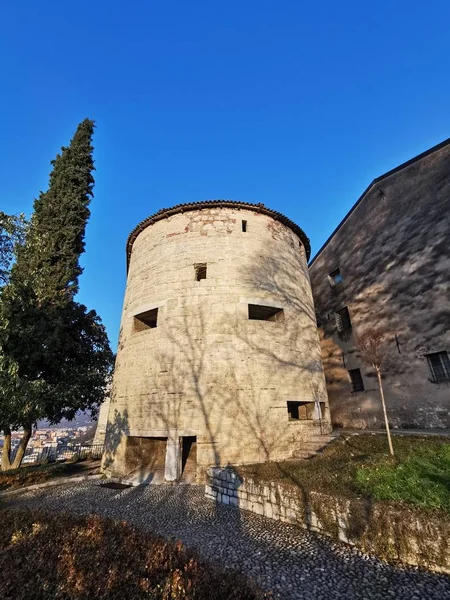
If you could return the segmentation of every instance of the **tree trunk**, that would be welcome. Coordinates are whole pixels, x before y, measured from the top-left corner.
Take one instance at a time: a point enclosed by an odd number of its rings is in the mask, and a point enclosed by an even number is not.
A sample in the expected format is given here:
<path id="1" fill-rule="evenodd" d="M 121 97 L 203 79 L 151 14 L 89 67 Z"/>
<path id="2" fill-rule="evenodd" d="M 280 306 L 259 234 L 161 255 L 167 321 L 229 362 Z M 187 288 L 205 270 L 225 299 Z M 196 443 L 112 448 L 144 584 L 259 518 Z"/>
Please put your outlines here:
<path id="1" fill-rule="evenodd" d="M 12 470 L 20 467 L 23 458 L 29 441 L 31 437 L 32 429 L 31 425 L 24 427 L 24 432 L 15 456 L 14 460 L 12 464 Z"/>
<path id="2" fill-rule="evenodd" d="M 394 452 L 392 442 L 388 420 L 385 401 L 383 388 L 382 383 L 381 372 L 379 368 L 376 368 L 376 370 L 379 386 L 381 399 L 383 410 L 388 441 L 390 453 L 394 457 Z"/>
<path id="3" fill-rule="evenodd" d="M 6 426 L 3 428 L 4 432 L 4 442 L 2 455 L 1 468 L 2 471 L 6 471 L 12 468 L 10 463 L 11 449 L 11 430 L 9 426 Z"/>

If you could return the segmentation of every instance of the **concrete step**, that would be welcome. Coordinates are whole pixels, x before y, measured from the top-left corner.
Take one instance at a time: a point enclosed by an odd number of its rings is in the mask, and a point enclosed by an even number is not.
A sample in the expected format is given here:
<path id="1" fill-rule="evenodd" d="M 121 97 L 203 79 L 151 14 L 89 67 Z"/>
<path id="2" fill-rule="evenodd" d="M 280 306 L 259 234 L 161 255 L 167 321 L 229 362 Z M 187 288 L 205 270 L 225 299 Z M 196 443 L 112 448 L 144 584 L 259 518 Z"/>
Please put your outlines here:
<path id="1" fill-rule="evenodd" d="M 325 448 L 336 440 L 338 436 L 329 434 L 327 435 L 316 435 L 312 436 L 300 443 L 298 448 L 294 449 L 292 453 L 292 457 L 298 459 L 309 459 L 323 452 Z"/>
<path id="2" fill-rule="evenodd" d="M 317 450 L 321 450 L 327 446 L 329 444 L 317 444 L 314 442 L 304 442 L 298 446 L 303 450 L 311 450 L 311 452 L 316 452 Z"/>
<path id="3" fill-rule="evenodd" d="M 298 459 L 309 459 L 317 455 L 317 453 L 312 451 L 297 449 L 299 450 L 294 450 L 292 454 L 292 457 Z"/>
<path id="4" fill-rule="evenodd" d="M 303 448 L 307 448 L 316 449 L 323 448 L 327 446 L 332 443 L 332 440 L 314 441 L 309 440 L 305 440 L 305 441 L 300 443 L 299 446 Z"/>
<path id="5" fill-rule="evenodd" d="M 327 442 L 335 440 L 335 439 L 340 436 L 332 434 L 330 434 L 318 435 L 320 434 L 316 434 L 308 436 L 308 441 L 322 441 Z"/>

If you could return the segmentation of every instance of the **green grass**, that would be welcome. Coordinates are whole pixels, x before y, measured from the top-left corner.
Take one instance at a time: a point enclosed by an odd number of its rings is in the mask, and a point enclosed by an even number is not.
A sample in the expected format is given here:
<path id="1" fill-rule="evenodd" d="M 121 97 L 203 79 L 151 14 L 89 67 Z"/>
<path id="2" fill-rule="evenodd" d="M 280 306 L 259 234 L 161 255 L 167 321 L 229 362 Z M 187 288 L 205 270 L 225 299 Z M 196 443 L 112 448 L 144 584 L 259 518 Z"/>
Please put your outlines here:
<path id="1" fill-rule="evenodd" d="M 434 447 L 419 447 L 401 462 L 376 466 L 359 468 L 356 472 L 356 480 L 361 489 L 380 500 L 404 501 L 425 508 L 443 509 L 450 513 L 450 443 L 443 443 Z"/>
<path id="2" fill-rule="evenodd" d="M 360 435 L 342 437 L 327 448 L 323 454 L 307 461 L 289 461 L 239 467 L 239 472 L 244 476 L 248 476 L 260 481 L 283 481 L 300 487 L 304 492 L 317 491 L 344 497 L 367 497 L 379 500 L 402 502 L 428 509 L 438 509 L 450 512 L 450 440 L 446 438 L 418 436 L 394 436 L 393 442 L 396 455 L 394 459 L 389 455 L 386 436 L 378 434 L 358 434 Z"/>
<path id="3" fill-rule="evenodd" d="M 85 461 L 72 462 L 70 461 L 53 464 L 23 466 L 18 469 L 0 472 L 0 491 L 10 490 L 37 484 L 44 483 L 54 478 L 81 475 L 86 475 L 93 474 L 98 471 L 99 465 L 99 461 L 83 460 Z"/>

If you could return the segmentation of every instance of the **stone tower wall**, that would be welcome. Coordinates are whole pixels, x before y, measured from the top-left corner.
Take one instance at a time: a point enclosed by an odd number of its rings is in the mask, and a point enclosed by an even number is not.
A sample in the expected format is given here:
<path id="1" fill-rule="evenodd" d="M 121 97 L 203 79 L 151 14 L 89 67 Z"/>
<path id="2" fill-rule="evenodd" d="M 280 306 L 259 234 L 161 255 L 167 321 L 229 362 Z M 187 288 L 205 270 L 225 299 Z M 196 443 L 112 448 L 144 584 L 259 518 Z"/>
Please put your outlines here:
<path id="1" fill-rule="evenodd" d="M 197 436 L 197 463 L 201 467 L 285 459 L 311 434 L 330 430 L 330 418 L 305 250 L 300 240 L 292 230 L 274 218 L 249 210 L 213 207 L 174 214 L 146 227 L 135 239 L 131 254 L 107 432 L 104 468 L 115 474 L 126 475 L 126 449 L 129 436 L 167 438 L 175 442 L 185 436 Z M 285 321 L 249 320 L 248 304 L 283 308 Z M 316 403 L 307 420 L 289 418 L 287 401 Z M 140 330 L 135 317 L 158 307 L 157 327 Z M 197 282 L 195 274 L 197 264 L 207 264 L 206 278 Z M 320 418 L 318 402 L 323 410 Z"/>

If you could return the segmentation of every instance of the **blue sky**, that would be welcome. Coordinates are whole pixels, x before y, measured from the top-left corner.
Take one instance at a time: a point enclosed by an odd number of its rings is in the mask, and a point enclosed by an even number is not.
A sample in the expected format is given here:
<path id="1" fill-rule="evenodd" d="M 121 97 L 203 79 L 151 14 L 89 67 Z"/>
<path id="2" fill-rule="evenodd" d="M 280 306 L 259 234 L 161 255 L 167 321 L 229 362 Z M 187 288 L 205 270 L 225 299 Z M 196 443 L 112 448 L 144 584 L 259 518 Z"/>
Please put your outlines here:
<path id="1" fill-rule="evenodd" d="M 372 179 L 450 136 L 450 59 L 449 42 L 450 4 L 448 0 L 355 2 L 251 1 L 98 1 L 8 0 L 0 8 L 0 64 L 2 132 L 0 139 L 0 208 L 8 212 L 30 212 L 34 197 L 47 186 L 50 160 L 71 137 L 78 123 L 85 117 L 95 119 L 96 188 L 87 235 L 79 300 L 99 312 L 116 347 L 125 282 L 125 241 L 132 228 L 150 213 L 177 203 L 214 198 L 226 198 L 263 203 L 286 214 L 306 231 L 315 253 Z"/>

